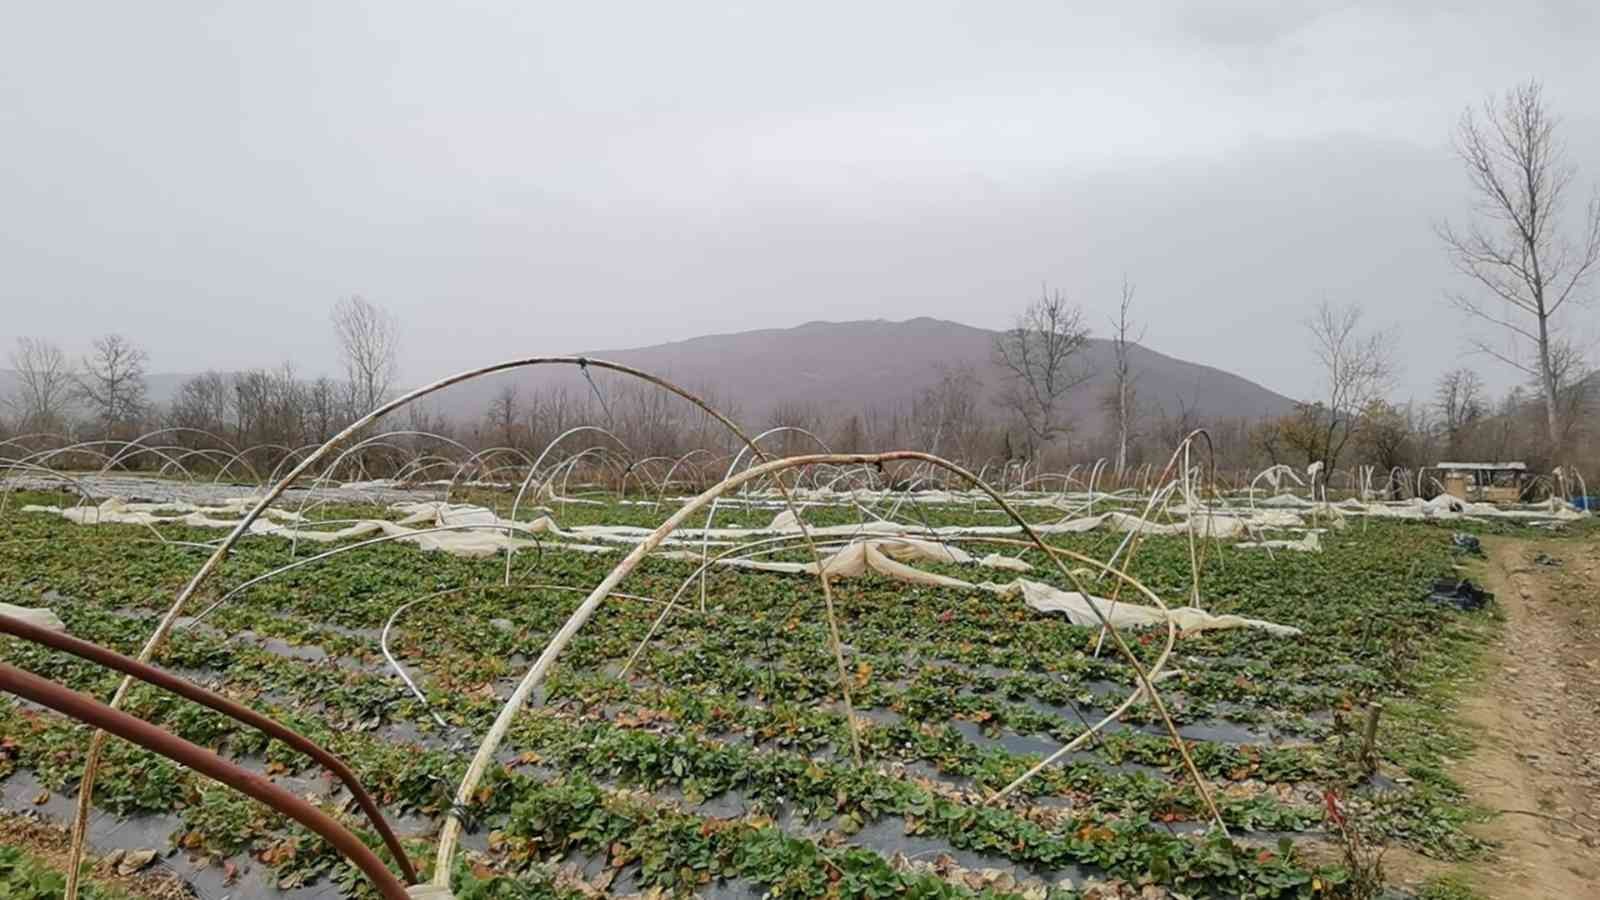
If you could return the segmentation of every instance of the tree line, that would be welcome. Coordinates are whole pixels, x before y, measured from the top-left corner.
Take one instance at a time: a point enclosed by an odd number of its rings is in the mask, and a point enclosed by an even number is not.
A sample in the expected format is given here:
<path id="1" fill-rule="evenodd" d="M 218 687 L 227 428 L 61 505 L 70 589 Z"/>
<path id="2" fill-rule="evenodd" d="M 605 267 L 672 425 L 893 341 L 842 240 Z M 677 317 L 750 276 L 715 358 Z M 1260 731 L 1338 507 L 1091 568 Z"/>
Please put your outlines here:
<path id="1" fill-rule="evenodd" d="M 12 437 L 33 434 L 91 440 L 128 440 L 158 428 L 208 432 L 239 446 L 276 444 L 293 447 L 326 439 L 389 396 L 398 366 L 399 326 L 393 315 L 358 295 L 336 303 L 330 317 L 339 343 L 345 378 L 301 379 L 290 361 L 277 368 L 227 372 L 209 371 L 184 380 L 164 408 L 150 400 L 147 351 L 119 333 L 108 334 L 93 340 L 91 351 L 75 362 L 55 344 L 41 338 L 19 337 L 9 357 L 16 385 L 5 405 L 8 413 L 0 425 Z M 175 439 L 176 443 L 195 442 L 192 437 Z"/>

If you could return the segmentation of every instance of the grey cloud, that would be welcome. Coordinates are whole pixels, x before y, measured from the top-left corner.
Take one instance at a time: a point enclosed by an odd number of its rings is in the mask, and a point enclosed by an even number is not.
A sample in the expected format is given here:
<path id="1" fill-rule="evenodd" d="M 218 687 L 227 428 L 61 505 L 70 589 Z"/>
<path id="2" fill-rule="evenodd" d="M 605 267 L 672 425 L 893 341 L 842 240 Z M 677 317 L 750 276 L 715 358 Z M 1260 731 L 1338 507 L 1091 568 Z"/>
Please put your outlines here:
<path id="1" fill-rule="evenodd" d="M 1319 2 L 1287 4 L 1261 0 L 1232 1 L 1222 3 L 1181 6 L 1173 10 L 1173 19 L 1177 32 L 1192 39 L 1226 48 L 1254 48 L 1274 44 L 1288 35 L 1307 26 L 1331 11 L 1350 4 Z"/>
<path id="2" fill-rule="evenodd" d="M 1316 299 L 1358 300 L 1412 342 L 1402 394 L 1423 394 L 1437 369 L 1456 363 L 1466 326 L 1439 299 L 1452 280 L 1428 225 L 1464 211 L 1465 184 L 1448 151 L 1447 134 L 1461 107 L 1532 73 L 1546 79 L 1586 178 L 1600 178 L 1600 130 L 1586 93 L 1600 75 L 1592 49 L 1600 29 L 1577 12 L 1519 17 L 1513 9 L 1328 4 L 1283 14 L 1279 5 L 1170 5 L 820 4 L 728 10 L 692 4 L 458 7 L 302 3 L 188 8 L 144 5 L 100 8 L 91 23 L 65 5 L 34 5 L 0 36 L 0 125 L 8 160 L 0 175 L 0 299 L 8 330 L 83 347 L 93 333 L 117 328 L 148 346 L 158 370 L 296 362 L 311 372 L 333 368 L 327 307 L 354 291 L 382 301 L 405 319 L 407 381 L 510 353 L 624 346 L 816 319 L 934 316 L 997 327 L 1046 280 L 1103 313 L 1123 272 L 1137 282 L 1155 349 L 1233 370 L 1292 395 L 1312 390 L 1299 322 Z"/>

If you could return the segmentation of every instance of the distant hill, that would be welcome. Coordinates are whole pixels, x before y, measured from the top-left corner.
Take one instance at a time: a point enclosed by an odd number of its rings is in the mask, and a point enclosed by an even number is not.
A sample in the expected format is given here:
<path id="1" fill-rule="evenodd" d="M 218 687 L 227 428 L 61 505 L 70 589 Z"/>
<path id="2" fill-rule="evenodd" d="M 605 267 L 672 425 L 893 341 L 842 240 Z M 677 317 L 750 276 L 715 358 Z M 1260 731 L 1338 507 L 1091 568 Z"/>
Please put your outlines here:
<path id="1" fill-rule="evenodd" d="M 764 424 L 774 407 L 793 400 L 814 403 L 826 416 L 850 415 L 874 408 L 888 410 L 909 401 L 938 378 L 938 365 L 970 364 L 985 384 L 985 399 L 992 400 L 1005 381 L 1005 373 L 991 362 L 996 332 L 927 317 L 903 321 L 810 322 L 796 327 L 712 335 L 641 348 L 590 351 L 582 354 L 630 365 L 666 377 L 690 389 L 712 388 L 738 408 L 742 422 L 756 426 Z M 1181 402 L 1204 420 L 1284 414 L 1292 409 L 1294 401 L 1249 380 L 1214 367 L 1183 361 L 1140 346 L 1130 353 L 1141 406 L 1176 414 Z M 483 411 L 500 385 L 512 380 L 524 392 L 557 384 L 588 391 L 578 374 L 547 367 L 454 387 L 438 406 L 446 414 Z M 1082 354 L 1082 362 L 1095 372 L 1091 380 L 1070 392 L 1068 406 L 1080 434 L 1097 434 L 1105 417 L 1101 404 L 1111 382 L 1112 343 L 1094 338 Z"/>
<path id="2" fill-rule="evenodd" d="M 938 365 L 969 364 L 984 383 L 986 400 L 992 400 L 1004 382 L 1005 373 L 992 363 L 993 331 L 926 317 L 903 321 L 810 322 L 796 327 L 712 335 L 641 348 L 587 351 L 583 355 L 620 362 L 666 377 L 693 390 L 713 389 L 721 402 L 730 402 L 743 423 L 760 427 L 777 405 L 794 401 L 811 403 L 826 416 L 845 416 L 876 409 L 887 411 L 908 402 L 938 378 Z M 1292 409 L 1293 401 L 1256 383 L 1217 368 L 1181 360 L 1143 347 L 1134 347 L 1131 358 L 1141 408 L 1177 414 L 1181 401 L 1203 421 L 1282 414 Z M 543 367 L 460 384 L 437 396 L 432 408 L 461 423 L 477 422 L 502 384 L 516 383 L 524 397 L 536 390 L 562 384 L 580 393 L 590 390 L 579 374 L 570 368 Z M 1096 373 L 1069 395 L 1068 408 L 1078 434 L 1098 434 L 1105 418 L 1101 404 L 1111 382 L 1112 346 L 1108 340 L 1092 339 L 1081 360 Z M 166 373 L 149 376 L 150 398 L 159 404 L 168 402 L 186 375 Z M 9 397 L 15 382 L 13 372 L 0 370 L 0 397 Z"/>

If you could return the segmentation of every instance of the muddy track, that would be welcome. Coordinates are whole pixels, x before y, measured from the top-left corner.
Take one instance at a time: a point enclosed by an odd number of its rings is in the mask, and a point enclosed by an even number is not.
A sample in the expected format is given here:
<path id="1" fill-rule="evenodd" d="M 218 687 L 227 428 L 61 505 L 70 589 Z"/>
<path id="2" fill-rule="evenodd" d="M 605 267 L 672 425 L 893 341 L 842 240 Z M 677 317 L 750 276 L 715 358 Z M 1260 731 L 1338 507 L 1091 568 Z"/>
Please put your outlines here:
<path id="1" fill-rule="evenodd" d="M 1471 868 L 1473 887 L 1489 898 L 1575 898 L 1600 896 L 1600 678 L 1600 537 L 1575 541 L 1498 538 L 1485 542 L 1489 558 L 1483 575 L 1505 615 L 1503 636 L 1486 661 L 1483 683 L 1462 703 L 1461 716 L 1472 726 L 1478 749 L 1454 772 L 1476 804 L 1499 813 L 1479 831 L 1499 846 L 1494 857 Z"/>

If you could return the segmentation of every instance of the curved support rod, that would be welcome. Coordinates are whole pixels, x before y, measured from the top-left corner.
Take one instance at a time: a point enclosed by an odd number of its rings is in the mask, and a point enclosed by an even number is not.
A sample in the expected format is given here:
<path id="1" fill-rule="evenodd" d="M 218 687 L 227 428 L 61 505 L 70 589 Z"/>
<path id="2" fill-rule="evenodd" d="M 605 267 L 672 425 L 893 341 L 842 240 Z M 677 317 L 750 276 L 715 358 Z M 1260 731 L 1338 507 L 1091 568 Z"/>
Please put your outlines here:
<path id="1" fill-rule="evenodd" d="M 410 900 L 406 887 L 387 869 L 377 855 L 355 835 L 314 806 L 259 775 L 243 769 L 212 752 L 188 742 L 156 726 L 31 673 L 0 663 L 0 690 L 54 710 L 157 753 L 203 775 L 235 789 L 299 822 L 328 842 L 366 875 L 386 900 Z"/>
<path id="2" fill-rule="evenodd" d="M 311 758 L 334 774 L 346 787 L 398 863 L 408 883 L 417 884 L 417 875 L 402 845 L 353 771 L 338 757 L 296 732 L 268 717 L 157 667 L 139 662 L 93 643 L 61 632 L 44 628 L 7 616 L 0 616 L 0 631 L 128 674 L 257 729 Z"/>
<path id="3" fill-rule="evenodd" d="M 553 636 L 503 706 L 478 749 L 457 790 L 455 803 L 441 827 L 437 846 L 434 885 L 447 886 L 449 869 L 462 825 L 458 811 L 471 800 L 498 747 L 520 711 L 559 656 L 612 590 L 685 520 L 726 493 L 767 475 L 816 464 L 857 464 L 880 465 L 887 462 L 918 461 L 936 465 L 973 484 L 1006 512 L 1034 546 L 1049 554 L 1061 575 L 1081 594 L 1089 594 L 1079 579 L 1048 546 L 1033 527 L 992 489 L 962 467 L 934 455 L 916 451 L 892 451 L 873 454 L 821 454 L 773 460 L 727 477 L 675 511 L 609 572 Z M 1097 604 L 1089 605 L 1117 649 L 1137 675 L 1139 691 L 1150 699 L 1167 728 L 1197 790 L 1224 834 L 1227 829 L 1205 782 L 1158 692 L 1154 689 L 1149 672 Z M 852 740 L 860 766 L 859 731 L 847 689 L 848 684 L 827 568 L 810 532 L 801 531 L 816 557 L 834 654 Z M 1169 647 L 1177 632 L 1170 617 L 1167 622 Z"/>
<path id="4" fill-rule="evenodd" d="M 734 422 L 689 391 L 647 372 L 617 363 L 583 357 L 557 356 L 535 356 L 508 360 L 464 371 L 432 382 L 386 402 L 352 422 L 303 459 L 270 488 L 241 519 L 182 588 L 140 651 L 139 660 L 148 661 L 164 642 L 194 594 L 228 556 L 233 547 L 270 505 L 301 477 L 345 441 L 391 411 L 454 384 L 501 371 L 538 365 L 576 365 L 581 369 L 600 368 L 635 377 L 684 398 L 733 433 L 748 446 L 753 446 L 747 435 Z M 89 739 L 72 830 L 64 900 L 76 900 L 79 872 L 86 836 L 94 780 L 105 733 L 97 730 Z M 850 712 L 849 690 L 837 630 L 831 586 L 825 574 L 818 574 L 829 619 L 833 649 L 846 708 Z M 122 705 L 134 679 L 124 677 L 109 702 L 112 708 Z M 777 486 L 791 511 L 795 504 L 780 480 Z M 852 729 L 853 747 L 859 760 L 859 744 Z M 802 534 L 810 535 L 803 521 L 799 524 Z M 766 459 L 766 454 L 755 447 L 756 456 Z M 446 820 L 447 829 L 456 820 Z"/>
<path id="5" fill-rule="evenodd" d="M 449 726 L 438 713 L 429 706 L 426 696 L 414 681 L 404 667 L 390 650 L 388 641 L 390 633 L 395 623 L 406 610 L 427 600 L 458 591 L 458 588 L 452 588 L 409 601 L 396 609 L 387 620 L 380 635 L 380 648 L 385 659 L 438 725 L 442 728 L 448 730 Z"/>

